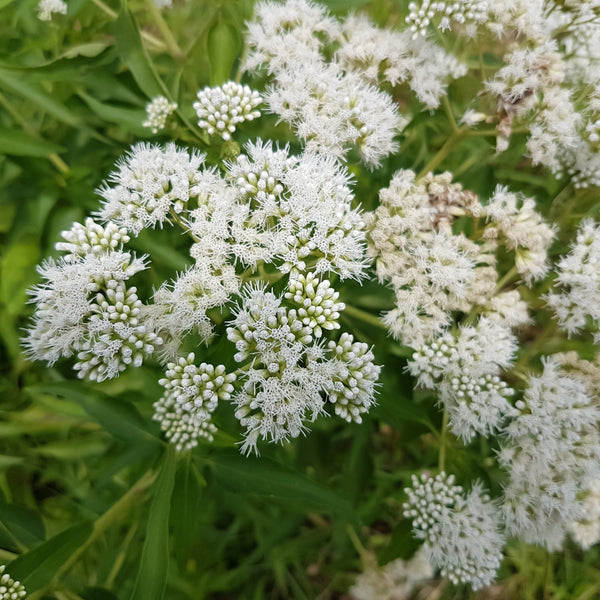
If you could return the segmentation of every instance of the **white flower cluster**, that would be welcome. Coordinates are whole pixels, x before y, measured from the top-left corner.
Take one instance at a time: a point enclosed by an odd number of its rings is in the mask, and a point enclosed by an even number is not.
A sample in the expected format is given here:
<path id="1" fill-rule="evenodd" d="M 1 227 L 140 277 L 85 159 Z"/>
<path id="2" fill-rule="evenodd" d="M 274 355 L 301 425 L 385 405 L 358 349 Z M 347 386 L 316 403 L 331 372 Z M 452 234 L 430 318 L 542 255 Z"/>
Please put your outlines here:
<path id="1" fill-rule="evenodd" d="M 476 434 L 488 436 L 498 430 L 508 416 L 514 416 L 516 412 L 506 399 L 515 393 L 500 377 L 500 371 L 510 365 L 517 346 L 516 339 L 507 328 L 484 317 L 480 319 L 476 327 L 462 327 L 456 335 L 445 333 L 434 341 L 417 349 L 408 365 L 408 369 L 421 386 L 437 390 L 441 401 L 448 411 L 451 431 L 466 442 L 471 441 Z"/>
<path id="2" fill-rule="evenodd" d="M 246 439 L 241 451 L 246 452 L 257 451 L 256 446 L 259 438 L 275 442 L 296 437 L 306 430 L 305 422 L 314 420 L 325 411 L 324 394 L 334 404 L 336 414 L 349 421 L 361 422 L 361 414 L 367 411 L 374 402 L 375 385 L 380 369 L 372 363 L 373 355 L 365 344 L 355 342 L 351 335 L 343 334 L 338 343 L 330 342 L 328 350 L 313 342 L 313 328 L 310 322 L 305 324 L 296 309 L 286 307 L 283 303 L 284 297 L 278 296 L 262 287 L 248 286 L 227 330 L 228 339 L 235 344 L 237 352 L 234 357 L 237 362 L 247 364 L 240 369 L 245 385 L 233 398 L 237 409 L 235 414 L 246 431 Z"/>
<path id="3" fill-rule="evenodd" d="M 369 567 L 357 577 L 355 582 L 349 591 L 351 597 L 355 600 L 401 600 L 409 598 L 416 586 L 432 578 L 434 574 L 433 570 L 423 551 L 420 548 L 410 560 L 395 559 L 381 568 Z"/>
<path id="4" fill-rule="evenodd" d="M 318 277 L 333 271 L 343 278 L 362 278 L 367 263 L 364 224 L 360 212 L 352 206 L 354 199 L 347 170 L 331 157 L 309 154 L 290 156 L 287 149 L 275 149 L 259 140 L 234 162 L 226 163 L 226 177 L 204 166 L 204 156 L 169 144 L 164 146 L 135 145 L 110 178 L 112 184 L 99 190 L 105 201 L 100 215 L 128 232 L 137 235 L 142 229 L 176 223 L 185 228 L 194 241 L 189 252 L 196 263 L 171 281 L 165 282 L 155 294 L 154 304 L 144 309 L 144 318 L 163 340 L 162 356 L 171 360 L 180 353 L 181 338 L 195 330 L 206 340 L 212 335 L 212 325 L 206 311 L 224 305 L 241 287 L 236 265 L 240 264 L 253 270 L 259 262 L 275 264 L 279 272 L 303 274 L 310 268 Z M 337 319 L 327 297 L 322 300 L 326 305 L 312 307 L 302 318 L 313 315 L 329 327 Z"/>
<path id="5" fill-rule="evenodd" d="M 204 162 L 204 155 L 195 151 L 189 152 L 169 142 L 164 149 L 158 146 L 140 143 L 132 147 L 130 152 L 117 164 L 118 169 L 110 174 L 109 181 L 113 185 L 105 184 L 98 192 L 104 199 L 104 204 L 98 215 L 105 220 L 111 220 L 137 236 L 143 228 L 152 228 L 170 221 L 173 213 L 180 213 L 187 205 L 190 199 L 201 193 L 206 173 L 200 169 Z"/>
<path id="6" fill-rule="evenodd" d="M 164 129 L 167 119 L 178 107 L 177 103 L 171 102 L 164 96 L 157 96 L 149 103 L 146 106 L 147 119 L 143 122 L 143 126 L 151 129 L 152 133 L 155 134 L 160 130 Z"/>
<path id="7" fill-rule="evenodd" d="M 0 600 L 20 600 L 26 597 L 26 591 L 23 585 L 18 581 L 11 578 L 9 574 L 5 572 L 5 565 L 0 565 Z"/>
<path id="8" fill-rule="evenodd" d="M 126 280 L 145 268 L 145 261 L 122 249 L 122 244 L 129 239 L 125 231 L 111 222 L 104 229 L 89 218 L 84 225 L 75 223 L 70 231 L 62 232 L 66 243 L 58 243 L 56 248 L 69 253 L 57 262 L 50 259 L 39 268 L 39 272 L 47 282 L 31 290 L 32 301 L 37 304 L 32 327 L 24 341 L 31 357 L 53 363 L 61 357 L 77 356 L 75 367 L 81 377 L 99 381 L 118 376 L 130 363 L 138 367 L 163 341 L 141 318 L 142 304 L 137 296 L 135 287 L 127 287 Z"/>
<path id="9" fill-rule="evenodd" d="M 547 250 L 553 236 L 552 230 L 533 209 L 533 200 L 527 199 L 519 206 L 515 195 L 499 188 L 488 206 L 482 206 L 474 194 L 453 183 L 451 174 L 427 175 L 418 181 L 413 171 L 401 170 L 394 175 L 389 187 L 380 191 L 380 204 L 374 212 L 364 216 L 369 230 L 369 255 L 376 260 L 376 269 L 379 280 L 390 282 L 396 297 L 396 308 L 384 315 L 384 322 L 394 336 L 405 344 L 415 347 L 433 339 L 450 323 L 452 311 L 467 312 L 476 305 L 492 319 L 511 327 L 528 321 L 527 311 L 517 292 L 497 292 L 496 252 L 501 241 L 514 252 L 517 270 L 528 282 L 545 274 Z M 486 217 L 489 222 L 474 242 L 461 233 L 455 234 L 451 226 L 457 218 L 465 216 L 474 219 Z"/>
<path id="10" fill-rule="evenodd" d="M 409 14 L 405 19 L 415 39 L 419 36 L 426 36 L 428 25 L 439 18 L 439 28 L 443 31 L 451 28 L 452 24 L 464 25 L 469 24 L 478 24 L 484 22 L 487 17 L 488 0 L 432 1 L 428 0 L 423 0 L 421 4 L 414 2 L 409 3 Z"/>
<path id="11" fill-rule="evenodd" d="M 203 362 L 198 366 L 194 365 L 195 354 L 191 353 L 186 357 L 181 357 L 174 363 L 168 363 L 165 375 L 159 382 L 166 390 L 164 394 L 154 405 L 155 412 L 153 419 L 159 422 L 169 442 L 173 444 L 178 452 L 191 449 L 197 445 L 199 438 L 203 437 L 211 442 L 217 429 L 210 419 L 220 400 L 230 400 L 234 388 L 232 384 L 236 379 L 236 374 L 227 374 L 224 365 L 214 366 Z"/>
<path id="12" fill-rule="evenodd" d="M 484 231 L 484 237 L 491 241 L 497 240 L 502 241 L 507 249 L 515 252 L 515 266 L 527 285 L 531 285 L 535 281 L 541 279 L 548 271 L 548 250 L 554 238 L 554 231 L 553 227 L 545 223 L 540 215 L 535 209 L 535 201 L 531 198 L 521 198 L 499 185 L 484 210 L 489 224 Z"/>
<path id="13" fill-rule="evenodd" d="M 255 144 L 249 144 L 246 148 L 247 155 L 242 155 L 228 165 L 229 178 L 236 189 L 238 201 L 245 204 L 248 217 L 243 226 L 235 229 L 235 251 L 246 265 L 257 255 L 266 262 L 282 262 L 278 269 L 286 274 L 293 269 L 301 273 L 312 267 L 318 276 L 330 272 L 338 273 L 342 279 L 363 277 L 366 266 L 365 226 L 360 212 L 352 206 L 354 196 L 349 186 L 350 180 L 346 169 L 331 157 L 315 154 L 305 153 L 297 157 L 290 156 L 287 148 L 274 150 L 270 143 L 264 144 L 259 141 Z M 249 258 L 244 258 L 247 252 L 251 253 Z"/>
<path id="14" fill-rule="evenodd" d="M 231 139 L 231 134 L 235 132 L 237 125 L 245 121 L 250 121 L 259 117 L 261 113 L 256 107 L 261 104 L 261 98 L 258 92 L 252 90 L 246 85 L 241 85 L 231 80 L 218 87 L 206 87 L 197 93 L 198 100 L 193 106 L 199 119 L 198 123 L 199 127 L 206 130 L 209 135 L 219 134 L 225 141 Z"/>
<path id="15" fill-rule="evenodd" d="M 446 53 L 443 49 L 422 37 L 414 40 L 409 28 L 402 31 L 376 28 L 365 16 L 350 14 L 342 24 L 343 42 L 336 53 L 336 58 L 346 71 L 357 71 L 364 80 L 373 85 L 390 84 L 394 86 L 406 83 L 421 102 L 431 109 L 438 107 L 450 80 L 466 75 L 467 69 L 451 54 Z"/>
<path id="16" fill-rule="evenodd" d="M 435 184 L 439 176 L 427 178 L 436 193 L 431 193 L 426 182 L 415 182 L 415 172 L 402 170 L 395 174 L 388 188 L 380 191 L 380 205 L 374 212 L 365 216 L 370 232 L 369 255 L 377 259 L 376 270 L 380 281 L 390 281 L 396 297 L 396 308 L 384 316 L 384 321 L 394 336 L 407 344 L 416 346 L 440 333 L 449 321 L 449 312 L 464 307 L 469 287 L 474 280 L 479 248 L 462 235 L 454 236 L 450 228 L 436 229 L 436 223 L 448 225 L 448 219 L 460 213 L 468 214 L 478 210 L 478 202 L 473 205 L 473 196 L 456 189 L 450 189 L 445 203 Z"/>
<path id="17" fill-rule="evenodd" d="M 520 414 L 503 430 L 507 440 L 499 455 L 500 463 L 509 471 L 509 481 L 504 490 L 504 510 L 507 532 L 527 542 L 545 545 L 550 551 L 559 549 L 572 523 L 586 518 L 580 494 L 594 480 L 600 478 L 600 412 L 596 401 L 591 400 L 583 383 L 563 373 L 557 363 L 552 358 L 545 360 L 543 374 L 531 378 L 523 398 L 515 404 Z"/>
<path id="18" fill-rule="evenodd" d="M 68 7 L 64 0 L 40 0 L 38 4 L 38 18 L 42 21 L 51 21 L 53 13 L 59 14 L 66 15 Z"/>
<path id="19" fill-rule="evenodd" d="M 600 226 L 589 220 L 584 220 L 581 224 L 574 243 L 569 254 L 562 258 L 557 267 L 557 277 L 554 283 L 555 291 L 549 294 L 546 299 L 549 305 L 555 312 L 559 323 L 570 335 L 575 334 L 583 329 L 593 331 L 595 344 L 600 342 Z"/>
<path id="20" fill-rule="evenodd" d="M 263 1 L 256 6 L 254 20 L 248 24 L 248 41 L 251 49 L 244 68 L 249 71 L 264 66 L 273 77 L 274 83 L 266 98 L 272 112 L 291 125 L 310 151 L 315 150 L 343 158 L 352 145 L 357 147 L 364 162 L 371 167 L 378 166 L 383 158 L 398 149 L 393 137 L 404 125 L 389 94 L 375 87 L 362 73 L 335 59 L 327 60 L 323 53 L 325 44 L 341 40 L 341 24 L 328 15 L 326 9 L 307 0 L 291 0 L 284 4 Z"/>
<path id="21" fill-rule="evenodd" d="M 334 409 L 336 414 L 347 421 L 362 422 L 361 414 L 366 413 L 374 403 L 375 389 L 381 368 L 373 363 L 374 355 L 366 343 L 355 342 L 351 334 L 343 333 L 338 341 L 330 341 L 328 347 L 334 357 L 331 361 L 332 371 L 332 384 L 327 387 L 329 401 L 335 405 Z"/>
<path id="22" fill-rule="evenodd" d="M 500 515 L 495 505 L 483 491 L 481 484 L 476 483 L 466 497 L 461 486 L 454 485 L 454 476 L 442 472 L 433 478 L 425 474 L 420 479 L 412 475 L 412 488 L 406 488 L 407 501 L 403 506 L 404 516 L 412 520 L 414 536 L 423 540 L 425 555 L 434 569 L 438 569 L 454 583 L 469 583 L 474 590 L 491 584 L 501 564 L 504 539 L 500 532 Z"/>

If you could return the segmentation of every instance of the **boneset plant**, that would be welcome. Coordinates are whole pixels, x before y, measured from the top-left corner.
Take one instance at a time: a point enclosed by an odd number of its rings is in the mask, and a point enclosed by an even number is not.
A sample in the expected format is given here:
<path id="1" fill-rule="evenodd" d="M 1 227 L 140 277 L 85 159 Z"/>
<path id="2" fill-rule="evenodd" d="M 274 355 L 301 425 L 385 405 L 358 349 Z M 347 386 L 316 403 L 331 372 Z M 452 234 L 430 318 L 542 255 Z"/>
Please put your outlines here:
<path id="1" fill-rule="evenodd" d="M 351 590 L 355 598 L 390 597 L 394 588 L 406 594 L 435 571 L 455 584 L 468 583 L 474 591 L 497 579 L 505 545 L 515 539 L 553 551 L 563 548 L 569 537 L 585 549 L 600 540 L 599 482 L 600 478 L 600 365 L 588 350 L 582 358 L 572 352 L 574 337 L 591 347 L 599 340 L 600 226 L 584 217 L 569 250 L 550 253 L 553 241 L 570 233 L 568 219 L 551 222 L 535 199 L 501 177 L 482 186 L 487 194 L 468 189 L 460 177 L 471 167 L 457 165 L 456 172 L 439 169 L 464 144 L 489 138 L 496 148 L 485 147 L 488 162 L 510 164 L 513 148 L 526 148 L 514 170 L 556 178 L 562 199 L 599 185 L 600 7 L 594 0 L 410 2 L 401 26 L 380 29 L 361 13 L 337 18 L 310 0 L 260 1 L 246 27 L 246 50 L 237 80 L 199 90 L 196 104 L 198 148 L 173 139 L 134 144 L 97 190 L 101 200 L 96 213 L 62 233 L 55 257 L 38 267 L 42 282 L 30 291 L 35 313 L 24 342 L 29 357 L 52 364 L 69 358 L 79 378 L 101 383 L 147 363 L 162 365 L 157 380 L 165 392 L 155 400 L 153 418 L 178 454 L 202 453 L 230 420 L 221 410 L 235 416 L 240 452 L 259 455 L 267 443 L 293 443 L 325 415 L 361 425 L 378 401 L 386 352 L 392 347 L 424 402 L 411 401 L 415 413 L 426 403 L 439 409 L 439 424 L 433 427 L 438 464 L 410 464 L 414 474 L 396 505 L 396 518 L 410 521 L 414 538 L 421 543 L 413 579 L 407 562 L 379 577 L 362 575 Z M 143 231 L 175 228 L 186 238 L 190 264 L 146 293 L 153 255 L 135 253 L 130 246 Z M 414 142 L 419 123 L 437 115 L 451 131 L 419 171 Z M 144 127 L 167 135 L 181 103 L 163 96 L 151 98 Z M 357 307 L 352 291 L 366 282 L 391 304 L 372 313 Z M 387 333 L 381 364 L 357 324 L 360 320 Z M 256 132 L 267 113 L 276 117 L 275 136 L 241 140 L 249 121 Z M 450 448 L 470 454 L 485 485 L 451 458 Z M 41 20 L 63 8 L 40 2 Z M 217 347 L 218 364 L 204 358 Z"/>

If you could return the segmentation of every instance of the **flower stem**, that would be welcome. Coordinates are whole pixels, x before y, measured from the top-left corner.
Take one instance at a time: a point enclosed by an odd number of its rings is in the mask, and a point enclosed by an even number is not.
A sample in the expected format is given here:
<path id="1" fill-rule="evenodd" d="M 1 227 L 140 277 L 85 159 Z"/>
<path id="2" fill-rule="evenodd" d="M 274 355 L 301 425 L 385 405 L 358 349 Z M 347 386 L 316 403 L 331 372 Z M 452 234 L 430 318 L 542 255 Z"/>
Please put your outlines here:
<path id="1" fill-rule="evenodd" d="M 440 444 L 438 464 L 439 471 L 441 472 L 445 470 L 446 447 L 447 437 L 447 432 L 448 428 L 449 416 L 446 406 L 444 406 L 442 425 L 440 436 Z"/>
<path id="2" fill-rule="evenodd" d="M 509 281 L 513 279 L 518 272 L 516 266 L 513 266 L 498 282 L 496 286 L 496 293 L 499 293 L 502 289 Z"/>
<path id="3" fill-rule="evenodd" d="M 159 39 L 145 31 L 140 31 L 141 37 L 146 41 L 154 45 L 157 50 L 165 51 L 167 47 L 165 43 Z M 92 0 L 92 2 L 112 20 L 116 20 L 118 17 L 118 13 L 113 10 L 108 6 L 101 0 Z"/>
<path id="4" fill-rule="evenodd" d="M 347 315 L 361 320 L 366 323 L 370 324 L 380 329 L 387 331 L 387 328 L 380 318 L 368 312 L 353 306 L 346 304 L 344 311 Z"/>
<path id="5" fill-rule="evenodd" d="M 153 0 L 148 0 L 148 8 L 156 24 L 171 55 L 176 62 L 181 63 L 185 62 L 185 54 L 179 46 L 168 25 L 164 19 L 161 12 L 156 6 Z"/>
<path id="6" fill-rule="evenodd" d="M 440 149 L 436 155 L 426 164 L 417 176 L 417 180 L 421 178 L 428 173 L 434 170 L 464 138 L 468 136 L 470 131 L 469 127 L 463 127 L 455 130 Z"/>

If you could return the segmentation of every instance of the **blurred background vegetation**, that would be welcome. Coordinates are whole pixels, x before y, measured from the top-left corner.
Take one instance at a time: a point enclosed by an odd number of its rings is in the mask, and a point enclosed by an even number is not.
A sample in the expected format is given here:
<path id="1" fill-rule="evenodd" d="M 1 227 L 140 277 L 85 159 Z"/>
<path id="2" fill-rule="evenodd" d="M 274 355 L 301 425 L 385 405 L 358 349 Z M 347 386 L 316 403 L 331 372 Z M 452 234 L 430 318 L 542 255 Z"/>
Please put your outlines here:
<path id="1" fill-rule="evenodd" d="M 0 0 L 0 564 L 26 585 L 31 597 L 62 600 L 296 598 L 342 598 L 365 563 L 374 558 L 381 564 L 415 552 L 409 524 L 400 517 L 404 486 L 413 470 L 436 465 L 440 414 L 426 394 L 413 392 L 411 380 L 403 374 L 407 349 L 389 340 L 368 315 L 391 307 L 391 300 L 376 284 L 345 284 L 340 294 L 365 311 L 364 320 L 353 314 L 351 328 L 374 347 L 378 363 L 385 365 L 378 405 L 360 427 L 320 419 L 309 436 L 283 446 L 267 446 L 259 459 L 239 456 L 235 423 L 226 410 L 216 415 L 222 431 L 215 441 L 176 461 L 151 420 L 152 404 L 160 395 L 157 365 L 148 365 L 93 387 L 74 380 L 70 363 L 50 367 L 26 361 L 19 342 L 30 315 L 26 290 L 39 281 L 35 266 L 54 252 L 60 232 L 99 208 L 95 192 L 130 145 L 139 140 L 172 140 L 220 155 L 196 127 L 192 105 L 197 89 L 236 77 L 243 50 L 244 21 L 251 17 L 253 0 L 175 0 L 175 9 L 159 13 L 151 0 L 68 0 L 68 14 L 43 23 L 36 17 L 37 0 Z M 599 550 L 583 553 L 573 548 L 555 556 L 525 545 L 511 545 L 502 570 L 502 582 L 477 594 L 436 580 L 421 591 L 421 598 L 594 598 L 600 596 Z M 460 183 L 486 197 L 499 182 L 536 197 L 546 215 L 563 188 L 542 169 L 520 168 L 523 143 L 515 142 L 498 163 L 491 139 L 480 137 L 467 140 L 441 166 L 454 171 Z M 452 131 L 445 112 L 415 111 L 417 115 L 403 134 L 401 151 L 373 174 L 353 166 L 358 201 L 369 208 L 398 167 L 421 168 L 447 140 Z M 154 288 L 190 261 L 178 233 L 164 230 L 149 238 L 143 234 L 131 244 L 140 254 L 152 248 L 151 280 Z M 485 439 L 479 448 L 449 447 L 447 461 L 467 479 L 480 478 L 497 493 L 500 479 Z M 402 24 L 407 3 L 390 0 L 329 0 L 331 11 L 366 10 L 379 25 Z M 593 214 L 599 203 L 593 192 L 581 192 L 566 205 L 578 209 L 567 214 L 559 198 L 552 211 L 563 227 L 555 251 L 562 251 L 582 212 Z M 180 106 L 170 128 L 155 137 L 143 126 L 146 102 L 162 93 Z M 293 142 L 287 130 L 267 116 L 244 128 L 238 142 L 260 135 Z M 450 89 L 458 117 L 477 90 L 461 79 Z"/>

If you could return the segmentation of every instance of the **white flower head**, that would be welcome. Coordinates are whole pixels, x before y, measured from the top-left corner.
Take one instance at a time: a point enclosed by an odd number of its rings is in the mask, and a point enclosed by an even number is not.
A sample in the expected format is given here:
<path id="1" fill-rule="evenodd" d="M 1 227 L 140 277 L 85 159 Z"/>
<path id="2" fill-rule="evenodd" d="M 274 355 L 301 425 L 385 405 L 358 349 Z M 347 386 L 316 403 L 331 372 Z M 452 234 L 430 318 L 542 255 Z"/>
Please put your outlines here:
<path id="1" fill-rule="evenodd" d="M 404 516 L 412 520 L 414 537 L 424 540 L 424 554 L 435 569 L 440 569 L 443 576 L 447 577 L 454 583 L 469 583 L 474 590 L 491 584 L 501 564 L 504 539 L 500 532 L 500 513 L 480 484 L 476 483 L 466 497 L 462 487 L 454 484 L 454 477 L 443 472 L 433 478 L 425 474 L 418 478 L 412 475 L 412 487 L 404 489 L 408 496 L 407 502 L 403 505 Z"/>
<path id="2" fill-rule="evenodd" d="M 260 112 L 257 108 L 261 102 L 261 97 L 257 91 L 253 91 L 247 86 L 230 81 L 218 87 L 206 87 L 197 93 L 198 101 L 193 104 L 199 119 L 198 124 L 200 128 L 205 129 L 209 135 L 219 135 L 225 140 L 229 140 L 235 131 L 238 124 L 260 117 Z"/>
<path id="3" fill-rule="evenodd" d="M 468 443 L 476 434 L 487 436 L 497 430 L 508 416 L 514 416 L 515 411 L 507 399 L 515 393 L 500 377 L 500 370 L 510 365 L 516 348 L 516 339 L 507 327 L 483 317 L 476 327 L 464 327 L 455 335 L 445 333 L 434 341 L 417 349 L 408 365 L 409 370 L 422 386 L 437 390 L 441 401 L 449 412 L 451 431 Z"/>
<path id="4" fill-rule="evenodd" d="M 588 395 L 584 383 L 564 374 L 556 361 L 549 358 L 544 361 L 542 374 L 531 378 L 523 398 L 514 404 L 520 413 L 504 430 L 507 441 L 499 456 L 500 462 L 509 471 L 510 479 L 504 491 L 504 510 L 507 532 L 529 543 L 542 544 L 550 550 L 559 549 L 572 523 L 584 519 L 585 513 L 580 493 L 592 480 L 600 478 L 600 410 Z"/>
<path id="5" fill-rule="evenodd" d="M 103 207 L 98 214 L 103 219 L 112 221 L 137 236 L 143 228 L 152 228 L 170 222 L 170 211 L 180 212 L 199 191 L 196 186 L 202 184 L 205 171 L 200 170 L 204 162 L 204 155 L 195 151 L 189 152 L 170 143 L 164 147 L 140 143 L 132 147 L 129 153 L 118 162 L 117 169 L 110 174 L 108 182 L 98 192 L 104 199 Z"/>
<path id="6" fill-rule="evenodd" d="M 594 336 L 595 343 L 600 343 L 600 227 L 591 220 L 585 220 L 581 223 L 576 236 L 576 240 L 569 253 L 557 264 L 557 276 L 554 286 L 554 290 L 545 299 L 555 312 L 559 323 L 571 336 L 590 326 Z"/>
<path id="7" fill-rule="evenodd" d="M 178 107 L 177 103 L 171 102 L 164 96 L 157 96 L 149 103 L 146 106 L 147 119 L 143 122 L 143 126 L 151 129 L 152 133 L 156 134 L 160 130 L 164 129 L 168 118 Z"/>
<path id="8" fill-rule="evenodd" d="M 333 289 L 329 280 L 321 280 L 311 272 L 305 275 L 291 272 L 287 291 L 284 297 L 298 307 L 298 315 L 304 324 L 310 326 L 316 338 L 321 337 L 324 329 L 328 330 L 339 329 L 340 325 L 338 321 L 340 314 L 345 308 L 345 304 L 337 301 L 340 294 Z"/>
<path id="9" fill-rule="evenodd" d="M 0 565 L 0 600 L 17 600 L 24 599 L 27 595 L 24 586 L 19 581 L 15 581 L 9 574 L 5 572 L 5 565 Z"/>

